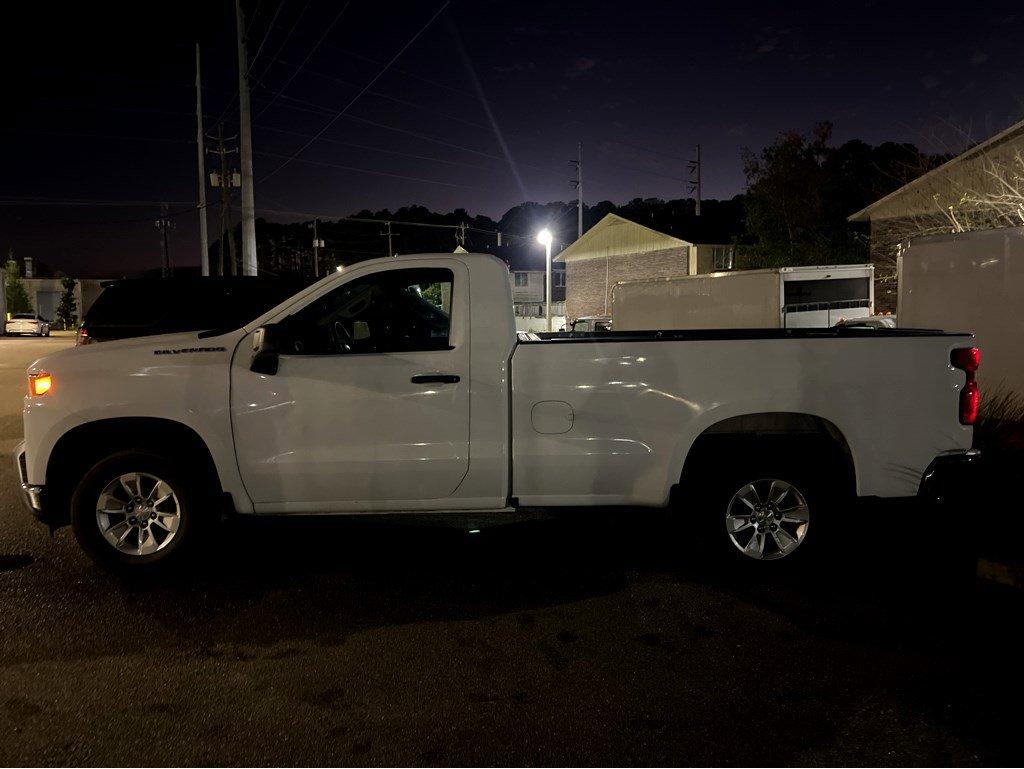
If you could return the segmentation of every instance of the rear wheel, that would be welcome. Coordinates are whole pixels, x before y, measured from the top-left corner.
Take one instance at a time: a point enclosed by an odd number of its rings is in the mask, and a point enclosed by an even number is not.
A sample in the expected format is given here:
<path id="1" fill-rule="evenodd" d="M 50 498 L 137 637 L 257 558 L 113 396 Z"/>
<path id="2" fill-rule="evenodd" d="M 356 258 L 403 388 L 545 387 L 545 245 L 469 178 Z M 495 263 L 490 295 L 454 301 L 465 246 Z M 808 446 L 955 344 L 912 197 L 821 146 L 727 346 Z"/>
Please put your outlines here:
<path id="1" fill-rule="evenodd" d="M 72 527 L 81 546 L 98 564 L 116 571 L 133 573 L 165 566 L 179 560 L 192 546 L 198 526 L 196 507 L 198 497 L 194 478 L 170 458 L 142 450 L 117 452 L 100 461 L 85 474 L 72 495 L 71 506 Z"/>
<path id="2" fill-rule="evenodd" d="M 701 512 L 711 538 L 726 557 L 751 567 L 763 564 L 801 563 L 818 550 L 820 541 L 827 538 L 833 525 L 841 519 L 846 507 L 846 486 L 841 471 L 804 454 L 782 459 L 749 457 L 727 472 L 718 473 L 715 480 L 709 480 Z"/>
<path id="3" fill-rule="evenodd" d="M 792 556 L 804 543 L 810 531 L 812 510 L 807 493 L 794 481 L 771 477 L 753 479 L 744 483 L 733 492 L 725 506 L 724 517 L 725 534 L 733 548 L 747 558 L 757 561 L 776 561 Z"/>

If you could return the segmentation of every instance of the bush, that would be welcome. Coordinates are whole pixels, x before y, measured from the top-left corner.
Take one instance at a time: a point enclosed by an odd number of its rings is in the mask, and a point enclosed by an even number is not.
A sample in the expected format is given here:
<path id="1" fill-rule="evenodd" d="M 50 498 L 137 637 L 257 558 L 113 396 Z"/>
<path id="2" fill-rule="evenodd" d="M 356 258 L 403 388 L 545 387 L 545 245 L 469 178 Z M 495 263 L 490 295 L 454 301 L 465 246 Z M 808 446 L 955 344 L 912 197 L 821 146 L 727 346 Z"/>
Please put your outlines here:
<path id="1" fill-rule="evenodd" d="M 996 388 L 991 395 L 983 395 L 982 405 L 974 429 L 974 446 L 985 451 L 1024 450 L 1024 394 L 1004 388 Z"/>

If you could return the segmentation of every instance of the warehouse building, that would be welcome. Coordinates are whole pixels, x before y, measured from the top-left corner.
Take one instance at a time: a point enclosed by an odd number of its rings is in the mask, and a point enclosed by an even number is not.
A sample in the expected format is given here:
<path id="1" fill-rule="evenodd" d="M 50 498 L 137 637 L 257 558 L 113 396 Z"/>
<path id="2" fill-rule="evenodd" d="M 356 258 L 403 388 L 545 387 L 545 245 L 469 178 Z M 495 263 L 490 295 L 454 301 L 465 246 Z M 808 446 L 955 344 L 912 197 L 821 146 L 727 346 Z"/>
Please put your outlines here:
<path id="1" fill-rule="evenodd" d="M 553 262 L 564 264 L 566 272 L 565 314 L 571 319 L 590 316 L 609 315 L 612 307 L 612 288 L 620 281 L 678 277 L 736 269 L 736 246 L 726 243 L 696 243 L 674 237 L 613 214 L 608 214 L 581 237 L 558 254 Z"/>

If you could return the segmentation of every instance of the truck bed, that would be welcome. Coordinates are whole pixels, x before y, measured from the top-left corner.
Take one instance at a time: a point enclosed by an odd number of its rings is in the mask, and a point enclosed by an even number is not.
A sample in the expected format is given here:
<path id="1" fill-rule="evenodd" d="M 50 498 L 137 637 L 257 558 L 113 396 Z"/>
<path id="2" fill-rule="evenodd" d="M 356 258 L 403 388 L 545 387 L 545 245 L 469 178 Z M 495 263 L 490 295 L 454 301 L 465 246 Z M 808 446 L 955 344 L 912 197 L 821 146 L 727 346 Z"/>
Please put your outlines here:
<path id="1" fill-rule="evenodd" d="M 521 334 L 512 356 L 513 496 L 530 505 L 620 504 L 665 505 L 691 445 L 707 430 L 717 430 L 730 419 L 756 414 L 810 416 L 830 424 L 848 446 L 855 468 L 857 493 L 862 496 L 898 497 L 916 495 L 926 468 L 940 452 L 971 447 L 972 430 L 959 423 L 959 393 L 966 375 L 949 364 L 952 349 L 971 346 L 971 335 L 924 329 L 874 329 L 845 327 L 826 329 L 751 329 L 639 331 Z M 558 414 L 567 426 L 559 433 Z"/>

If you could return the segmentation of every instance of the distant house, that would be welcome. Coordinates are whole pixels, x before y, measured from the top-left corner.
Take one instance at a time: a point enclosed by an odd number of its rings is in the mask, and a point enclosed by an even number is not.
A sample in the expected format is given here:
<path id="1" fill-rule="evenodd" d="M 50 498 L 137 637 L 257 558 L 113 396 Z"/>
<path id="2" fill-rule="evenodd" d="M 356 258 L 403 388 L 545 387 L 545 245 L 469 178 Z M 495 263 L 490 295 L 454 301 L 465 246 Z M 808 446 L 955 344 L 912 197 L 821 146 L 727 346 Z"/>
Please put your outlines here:
<path id="1" fill-rule="evenodd" d="M 518 330 L 540 330 L 540 325 L 535 319 L 546 319 L 545 297 L 546 275 L 546 259 L 544 247 L 538 243 L 516 243 L 494 247 L 487 250 L 509 265 L 509 277 L 513 300 L 513 307 Z M 564 264 L 552 263 L 552 316 L 558 319 L 555 331 L 564 323 L 565 308 L 566 274 Z"/>
<path id="2" fill-rule="evenodd" d="M 671 236 L 613 214 L 608 214 L 576 241 L 560 252 L 554 259 L 555 264 L 565 264 L 567 289 L 566 310 L 569 319 L 597 315 L 609 315 L 612 305 L 612 289 L 618 281 L 677 277 L 736 269 L 736 247 L 728 243 L 701 242 L 697 243 Z"/>
<path id="3" fill-rule="evenodd" d="M 21 282 L 31 303 L 33 312 L 51 321 L 56 318 L 56 313 L 63 291 L 62 278 L 54 277 L 35 277 L 33 269 L 33 260 L 27 257 L 19 267 L 22 274 Z M 76 301 L 76 316 L 79 322 L 102 291 L 102 281 L 98 279 L 77 279 L 74 293 Z M 0 318 L 5 317 L 10 308 L 0 307 Z"/>
<path id="4" fill-rule="evenodd" d="M 1000 178 L 1000 171 L 1012 181 L 1024 174 L 1024 121 L 1021 121 L 889 194 L 848 217 L 849 222 L 870 222 L 870 254 L 876 273 L 875 297 L 876 311 L 896 311 L 898 293 L 896 267 L 902 244 L 911 237 L 1011 226 L 1014 222 L 1001 222 L 992 217 L 979 216 L 978 207 L 971 204 L 969 199 L 993 197 L 1006 192 Z"/>

